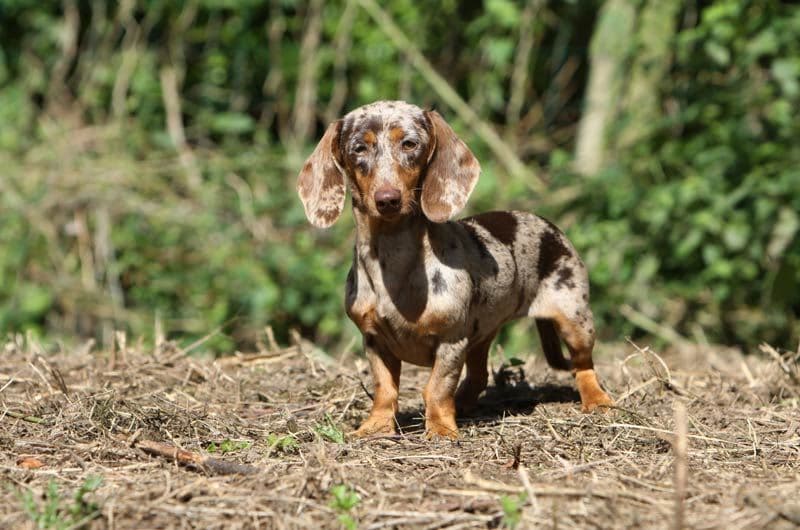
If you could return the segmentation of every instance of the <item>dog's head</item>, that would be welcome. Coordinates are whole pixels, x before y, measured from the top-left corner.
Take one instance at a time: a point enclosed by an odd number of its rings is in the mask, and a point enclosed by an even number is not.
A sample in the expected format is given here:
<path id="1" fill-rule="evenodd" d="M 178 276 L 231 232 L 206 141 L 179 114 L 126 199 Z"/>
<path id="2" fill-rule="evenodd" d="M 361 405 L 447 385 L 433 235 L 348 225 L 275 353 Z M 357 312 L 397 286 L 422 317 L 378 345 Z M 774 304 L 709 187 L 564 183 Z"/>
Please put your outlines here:
<path id="1" fill-rule="evenodd" d="M 463 208 L 479 177 L 480 167 L 477 159 L 436 111 L 426 111 L 402 101 L 380 101 L 356 109 L 329 126 L 316 148 L 305 163 L 298 177 L 297 189 L 310 222 L 319 227 L 327 227 L 337 220 L 343 209 L 346 186 L 350 187 L 355 207 L 370 216 L 390 221 L 415 213 L 418 202 L 425 216 L 433 222 L 445 222 Z"/>

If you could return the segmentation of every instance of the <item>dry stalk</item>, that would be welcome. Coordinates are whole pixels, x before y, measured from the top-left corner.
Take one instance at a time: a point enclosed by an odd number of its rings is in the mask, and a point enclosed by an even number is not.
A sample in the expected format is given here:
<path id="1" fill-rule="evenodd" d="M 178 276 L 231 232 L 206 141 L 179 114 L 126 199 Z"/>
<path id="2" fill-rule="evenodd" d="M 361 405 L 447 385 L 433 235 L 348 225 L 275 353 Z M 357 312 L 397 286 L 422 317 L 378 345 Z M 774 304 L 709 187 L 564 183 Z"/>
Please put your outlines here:
<path id="1" fill-rule="evenodd" d="M 674 530 L 680 530 L 684 527 L 685 515 L 685 501 L 687 489 L 688 474 L 687 453 L 688 448 L 687 417 L 687 411 L 684 403 L 676 400 L 674 405 L 675 436 L 673 441 L 674 463 L 674 485 L 675 497 Z"/>
<path id="2" fill-rule="evenodd" d="M 759 347 L 760 350 L 768 355 L 773 359 L 774 359 L 780 368 L 792 381 L 796 385 L 800 386 L 800 377 L 798 374 L 796 369 L 792 369 L 783 357 L 771 346 L 763 342 Z"/>

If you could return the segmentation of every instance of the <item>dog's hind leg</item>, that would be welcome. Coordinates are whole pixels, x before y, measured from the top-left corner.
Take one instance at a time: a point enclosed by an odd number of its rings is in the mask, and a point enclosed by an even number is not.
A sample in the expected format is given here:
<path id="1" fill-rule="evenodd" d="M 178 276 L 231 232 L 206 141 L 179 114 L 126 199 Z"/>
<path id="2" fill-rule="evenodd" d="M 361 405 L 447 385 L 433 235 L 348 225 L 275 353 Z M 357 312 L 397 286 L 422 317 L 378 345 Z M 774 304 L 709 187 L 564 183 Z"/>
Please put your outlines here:
<path id="1" fill-rule="evenodd" d="M 593 365 L 592 353 L 594 345 L 594 335 L 591 312 L 587 309 L 586 313 L 568 318 L 562 313 L 556 313 L 552 318 L 561 339 L 565 342 L 570 353 L 572 369 L 581 399 L 583 412 L 590 412 L 599 407 L 606 408 L 614 404 L 606 392 L 600 386 Z"/>
<path id="2" fill-rule="evenodd" d="M 459 386 L 456 395 L 456 406 L 459 413 L 468 412 L 476 407 L 478 396 L 487 388 L 488 378 L 488 371 L 487 362 L 489 350 L 494 337 L 493 336 L 470 347 L 467 353 L 466 360 L 466 376 Z"/>
<path id="3" fill-rule="evenodd" d="M 595 340 L 595 333 L 592 314 L 588 304 L 588 283 L 584 281 L 567 286 L 558 286 L 549 278 L 544 283 L 531 308 L 531 314 L 536 320 L 548 362 L 556 368 L 572 370 L 581 399 L 583 411 L 590 412 L 599 407 L 607 408 L 614 403 L 600 386 L 594 369 L 592 356 Z M 571 362 L 567 362 L 561 355 L 558 337 L 566 344 L 570 354 Z"/>

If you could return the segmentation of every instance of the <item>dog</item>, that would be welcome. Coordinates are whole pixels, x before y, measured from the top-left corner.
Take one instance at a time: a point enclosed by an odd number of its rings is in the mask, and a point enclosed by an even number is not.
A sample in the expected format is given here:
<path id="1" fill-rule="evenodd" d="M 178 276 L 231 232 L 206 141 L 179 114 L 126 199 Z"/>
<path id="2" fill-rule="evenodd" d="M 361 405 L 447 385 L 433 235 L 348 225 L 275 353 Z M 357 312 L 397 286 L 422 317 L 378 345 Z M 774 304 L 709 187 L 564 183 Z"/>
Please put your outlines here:
<path id="1" fill-rule="evenodd" d="M 584 412 L 612 406 L 612 400 L 601 387 L 593 368 L 592 353 L 595 339 L 587 270 L 565 235 L 549 221 L 530 213 L 494 211 L 455 221 L 449 221 L 465 205 L 480 175 L 480 163 L 440 114 L 402 101 L 379 101 L 353 110 L 330 125 L 298 175 L 297 189 L 309 222 L 320 228 L 330 227 L 339 217 L 344 207 L 346 189 L 350 188 L 356 232 L 352 266 L 346 279 L 345 312 L 361 331 L 374 382 L 374 398 L 370 414 L 354 435 L 395 434 L 401 362 L 433 367 L 424 391 L 426 437 L 458 437 L 456 413 L 472 409 L 487 384 L 487 356 L 491 343 L 503 324 L 520 316 L 534 317 L 546 358 L 551 367 L 573 371 Z M 566 342 L 571 360 L 562 355 L 560 340 Z M 458 385 L 464 364 L 467 376 Z"/>

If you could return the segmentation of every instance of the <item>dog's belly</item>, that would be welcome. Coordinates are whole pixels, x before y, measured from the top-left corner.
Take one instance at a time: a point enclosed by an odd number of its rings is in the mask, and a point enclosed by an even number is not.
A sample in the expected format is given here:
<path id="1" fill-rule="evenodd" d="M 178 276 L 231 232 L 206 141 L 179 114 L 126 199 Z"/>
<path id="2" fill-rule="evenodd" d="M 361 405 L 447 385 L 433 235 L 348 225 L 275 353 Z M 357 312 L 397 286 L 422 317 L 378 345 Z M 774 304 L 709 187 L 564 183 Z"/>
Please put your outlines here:
<path id="1" fill-rule="evenodd" d="M 419 366 L 429 367 L 433 366 L 436 352 L 437 340 L 433 337 L 423 337 L 410 335 L 403 332 L 398 333 L 397 331 L 390 332 L 381 328 L 381 332 L 376 337 L 378 345 L 402 361 Z"/>
<path id="2" fill-rule="evenodd" d="M 421 366 L 433 366 L 437 349 L 442 335 L 449 331 L 452 324 L 450 317 L 431 311 L 424 312 L 417 321 L 409 321 L 390 304 L 376 304 L 367 302 L 363 304 L 355 303 L 348 307 L 348 314 L 363 334 L 374 337 L 376 345 L 384 351 L 390 353 L 402 361 Z"/>

